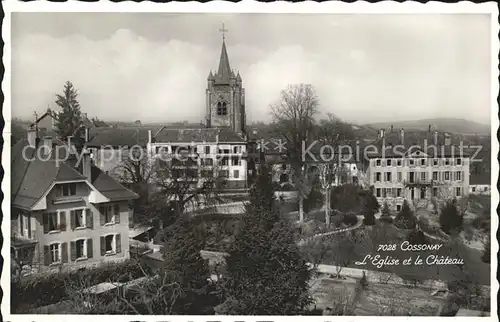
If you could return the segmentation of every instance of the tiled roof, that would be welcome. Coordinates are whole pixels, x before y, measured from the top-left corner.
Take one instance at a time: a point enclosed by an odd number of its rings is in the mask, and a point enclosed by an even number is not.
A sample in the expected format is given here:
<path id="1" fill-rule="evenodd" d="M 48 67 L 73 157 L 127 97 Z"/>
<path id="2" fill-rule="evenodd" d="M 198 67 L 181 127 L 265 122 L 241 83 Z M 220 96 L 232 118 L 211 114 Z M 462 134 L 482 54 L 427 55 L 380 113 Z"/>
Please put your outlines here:
<path id="1" fill-rule="evenodd" d="M 223 128 L 209 128 L 187 129 L 176 129 L 162 128 L 154 138 L 156 142 L 165 142 L 163 143 L 172 142 L 186 143 L 197 142 L 216 142 L 218 139 L 218 142 L 237 143 L 242 143 L 246 142 L 244 137 L 229 129 Z"/>
<path id="2" fill-rule="evenodd" d="M 11 175 L 12 173 L 11 188 L 12 206 L 24 209 L 29 209 L 34 206 L 37 202 L 47 191 L 54 182 L 59 181 L 86 181 L 85 177 L 67 162 L 60 161 L 56 162 L 54 154 L 49 160 L 43 160 L 36 156 L 36 150 L 33 148 L 24 148 L 28 146 L 27 139 L 22 139 L 12 149 L 12 164 Z M 124 187 L 94 166 L 92 169 L 92 184 L 104 195 L 112 200 L 125 200 L 137 198 L 137 195 Z M 23 150 L 25 155 L 23 158 Z"/>
<path id="3" fill-rule="evenodd" d="M 490 173 L 483 172 L 478 174 L 471 173 L 469 185 L 490 185 L 491 183 L 491 177 Z"/>
<path id="4" fill-rule="evenodd" d="M 91 174 L 92 179 L 91 182 L 94 187 L 107 198 L 113 201 L 126 200 L 130 200 L 138 198 L 138 195 L 126 188 L 120 184 L 114 179 L 100 170 L 100 169 L 92 165 Z"/>
<path id="5" fill-rule="evenodd" d="M 149 132 L 151 129 L 153 137 L 160 128 L 154 127 L 122 127 L 120 128 L 95 128 L 91 134 L 91 138 L 86 145 L 88 147 L 101 147 L 106 146 L 121 147 L 137 145 L 146 146 L 149 136 Z"/>
<path id="6" fill-rule="evenodd" d="M 385 133 L 383 138 L 379 138 L 374 142 L 370 144 L 372 147 L 368 154 L 368 157 L 380 157 L 382 154 L 384 144 L 385 146 L 385 157 L 401 157 L 403 152 L 407 153 L 417 151 L 419 146 L 421 151 L 432 157 L 470 156 L 466 150 L 460 148 L 459 143 L 455 141 L 450 141 L 450 145 L 445 145 L 445 136 L 441 133 L 438 134 L 437 145 L 435 145 L 434 138 L 434 134 L 429 132 L 410 132 L 406 131 L 404 134 L 404 141 L 401 140 L 401 136 L 399 132 L 393 132 Z"/>
<path id="7" fill-rule="evenodd" d="M 25 157 L 23 157 L 23 150 L 28 144 L 27 140 L 23 139 L 18 142 L 12 149 L 12 167 L 11 171 L 12 177 L 12 205 L 22 208 L 30 208 L 38 201 L 54 181 L 79 180 L 85 180 L 85 177 L 64 162 L 56 162 L 53 158 L 45 162 L 36 156 L 36 150 L 33 148 L 25 148 Z"/>

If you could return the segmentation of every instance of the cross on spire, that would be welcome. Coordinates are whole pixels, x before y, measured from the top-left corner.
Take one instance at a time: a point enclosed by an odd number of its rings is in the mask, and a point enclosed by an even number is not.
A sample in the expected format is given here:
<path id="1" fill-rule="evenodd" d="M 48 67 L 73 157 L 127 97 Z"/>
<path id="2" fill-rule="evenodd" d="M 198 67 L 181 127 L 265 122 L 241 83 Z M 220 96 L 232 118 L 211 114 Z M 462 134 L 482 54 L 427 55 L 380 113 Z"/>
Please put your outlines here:
<path id="1" fill-rule="evenodd" d="M 224 41 L 225 39 L 225 32 L 229 31 L 228 30 L 224 28 L 224 23 L 222 23 L 222 28 L 218 30 L 222 33 L 222 37 Z"/>

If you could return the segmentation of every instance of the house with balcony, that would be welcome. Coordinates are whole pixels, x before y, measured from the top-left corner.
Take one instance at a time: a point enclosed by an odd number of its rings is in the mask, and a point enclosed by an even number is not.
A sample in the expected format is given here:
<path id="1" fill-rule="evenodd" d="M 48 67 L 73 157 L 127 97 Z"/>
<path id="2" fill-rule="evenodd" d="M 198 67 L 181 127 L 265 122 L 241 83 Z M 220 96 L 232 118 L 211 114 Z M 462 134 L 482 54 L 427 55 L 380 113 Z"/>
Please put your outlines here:
<path id="1" fill-rule="evenodd" d="M 368 154 L 368 165 L 367 174 L 370 184 L 373 188 L 373 192 L 380 204 L 387 203 L 392 210 L 399 211 L 405 199 L 412 205 L 420 203 L 427 204 L 432 198 L 441 199 L 459 198 L 469 193 L 470 156 L 459 146 L 453 145 L 450 138 L 445 134 L 440 138 L 437 132 L 422 135 L 405 139 L 405 134 L 402 128 L 399 133 L 392 132 L 387 135 L 381 130 L 378 141 L 373 144 L 372 154 Z"/>
<path id="2" fill-rule="evenodd" d="M 84 149 L 78 149 L 74 145 L 54 140 L 50 137 L 38 138 L 37 131 L 30 129 L 25 140 L 21 140 L 12 148 L 11 219 L 11 248 L 12 262 L 16 264 L 16 268 L 19 274 L 25 269 L 35 272 L 39 271 L 68 269 L 86 266 L 95 266 L 106 262 L 123 260 L 129 257 L 128 226 L 130 202 L 138 197 L 134 192 L 130 191 L 92 164 L 89 153 Z"/>

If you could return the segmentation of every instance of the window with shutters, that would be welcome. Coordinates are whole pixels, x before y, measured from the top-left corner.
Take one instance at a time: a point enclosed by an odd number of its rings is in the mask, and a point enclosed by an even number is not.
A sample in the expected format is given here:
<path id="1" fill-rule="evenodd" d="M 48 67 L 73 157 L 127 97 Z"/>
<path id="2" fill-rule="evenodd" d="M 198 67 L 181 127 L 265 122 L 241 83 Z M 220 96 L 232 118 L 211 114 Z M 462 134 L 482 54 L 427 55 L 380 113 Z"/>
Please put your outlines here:
<path id="1" fill-rule="evenodd" d="M 210 146 L 205 146 L 205 154 L 210 154 Z"/>
<path id="2" fill-rule="evenodd" d="M 381 159 L 377 159 L 375 160 L 376 166 L 381 166 Z"/>
<path id="3" fill-rule="evenodd" d="M 108 225 L 120 223 L 120 209 L 118 204 L 114 204 L 116 205 L 103 206 L 99 208 L 100 214 L 100 220 L 101 226 L 106 225 Z"/>
<path id="4" fill-rule="evenodd" d="M 376 188 L 376 197 L 381 197 L 381 193 L 380 188 Z"/>
<path id="5" fill-rule="evenodd" d="M 112 255 L 117 253 L 121 253 L 121 234 L 109 234 L 111 235 L 102 236 L 101 239 L 101 256 Z"/>
<path id="6" fill-rule="evenodd" d="M 56 243 L 49 245 L 50 257 L 50 264 L 59 263 L 61 262 L 61 244 L 57 243 Z"/>
<path id="7" fill-rule="evenodd" d="M 444 180 L 450 180 L 450 172 L 446 171 L 444 173 Z"/>
<path id="8" fill-rule="evenodd" d="M 71 216 L 74 221 L 74 227 L 77 228 L 84 228 L 86 227 L 86 223 L 84 211 L 83 209 L 79 209 L 75 210 L 72 210 L 70 213 Z"/>
<path id="9" fill-rule="evenodd" d="M 84 239 L 80 239 L 75 242 L 76 259 L 82 259 L 87 257 L 86 240 Z"/>
<path id="10" fill-rule="evenodd" d="M 457 181 L 461 181 L 462 179 L 462 173 L 461 171 L 457 171 L 455 174 L 455 180 Z"/>
<path id="11" fill-rule="evenodd" d="M 235 166 L 241 166 L 241 159 L 238 157 L 232 157 L 232 165 Z"/>
<path id="12" fill-rule="evenodd" d="M 66 212 L 62 211 L 58 212 L 53 212 L 47 213 L 42 215 L 44 233 L 55 233 L 66 230 Z"/>
<path id="13" fill-rule="evenodd" d="M 459 197 L 461 196 L 461 190 L 462 192 L 461 187 L 456 187 L 455 192 L 456 192 L 456 196 Z"/>
<path id="14" fill-rule="evenodd" d="M 436 171 L 434 171 L 432 175 L 432 180 L 438 180 L 438 172 Z"/>
<path id="15" fill-rule="evenodd" d="M 402 189 L 401 188 L 397 188 L 396 195 L 396 197 L 402 197 Z"/>

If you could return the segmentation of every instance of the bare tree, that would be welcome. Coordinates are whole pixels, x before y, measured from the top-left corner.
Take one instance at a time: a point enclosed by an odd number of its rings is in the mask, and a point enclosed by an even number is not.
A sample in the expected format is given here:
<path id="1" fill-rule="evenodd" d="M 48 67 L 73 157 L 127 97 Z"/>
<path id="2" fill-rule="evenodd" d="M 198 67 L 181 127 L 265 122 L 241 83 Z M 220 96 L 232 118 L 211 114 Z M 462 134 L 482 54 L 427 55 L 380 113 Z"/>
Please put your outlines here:
<path id="1" fill-rule="evenodd" d="M 275 104 L 271 105 L 271 112 L 276 128 L 276 133 L 286 141 L 287 156 L 292 167 L 293 178 L 299 191 L 299 210 L 300 222 L 304 221 L 304 199 L 309 194 L 311 187 L 311 183 L 307 178 L 307 174 L 306 163 L 302 156 L 303 145 L 308 146 L 311 140 L 311 136 L 313 132 L 314 118 L 317 112 L 319 103 L 316 93 L 312 85 L 306 84 L 299 84 L 295 85 L 290 85 L 284 90 L 281 93 L 279 101 Z"/>
<path id="2" fill-rule="evenodd" d="M 197 157 L 185 157 L 176 153 L 167 160 L 157 159 L 158 165 L 154 172 L 154 184 L 157 190 L 152 196 L 161 201 L 173 202 L 176 214 L 182 214 L 189 209 L 196 209 L 201 206 L 206 207 L 212 206 L 220 201 L 219 191 L 225 187 L 227 182 L 228 172 L 224 167 L 222 160 L 212 161 L 206 164 L 203 160 L 199 165 Z"/>
<path id="3" fill-rule="evenodd" d="M 315 134 L 320 144 L 328 148 L 324 149 L 333 155 L 326 155 L 327 160 L 318 164 L 320 184 L 325 198 L 325 221 L 327 228 L 330 224 L 330 208 L 331 190 L 336 183 L 336 179 L 348 174 L 348 169 L 342 163 L 343 159 L 340 153 L 342 153 L 342 145 L 348 144 L 350 140 L 355 138 L 351 125 L 344 122 L 332 114 L 328 114 L 328 118 L 320 121 Z M 349 159 L 354 156 L 349 155 Z"/>

